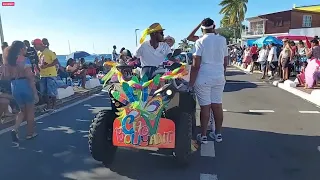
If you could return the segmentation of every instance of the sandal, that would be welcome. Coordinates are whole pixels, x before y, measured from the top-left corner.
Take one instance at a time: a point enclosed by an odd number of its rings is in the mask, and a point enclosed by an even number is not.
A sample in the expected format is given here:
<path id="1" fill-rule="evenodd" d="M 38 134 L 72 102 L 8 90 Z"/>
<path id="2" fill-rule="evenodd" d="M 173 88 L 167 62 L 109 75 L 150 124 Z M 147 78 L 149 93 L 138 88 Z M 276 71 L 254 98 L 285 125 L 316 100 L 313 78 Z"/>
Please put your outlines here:
<path id="1" fill-rule="evenodd" d="M 16 119 L 12 117 L 15 117 L 15 114 L 3 114 L 0 118 L 1 125 L 2 124 L 4 124 L 15 120 Z"/>
<path id="2" fill-rule="evenodd" d="M 49 110 L 46 108 L 44 108 L 40 111 L 43 113 L 47 113 Z"/>

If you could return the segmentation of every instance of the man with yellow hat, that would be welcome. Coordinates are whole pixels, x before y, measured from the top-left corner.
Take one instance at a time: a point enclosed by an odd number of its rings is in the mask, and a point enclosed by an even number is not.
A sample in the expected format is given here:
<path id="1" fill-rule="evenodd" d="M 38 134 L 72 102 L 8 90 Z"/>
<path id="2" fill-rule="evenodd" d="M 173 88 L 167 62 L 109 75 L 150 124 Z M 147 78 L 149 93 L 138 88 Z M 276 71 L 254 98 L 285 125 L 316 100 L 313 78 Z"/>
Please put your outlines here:
<path id="1" fill-rule="evenodd" d="M 163 32 L 164 30 L 160 24 L 158 23 L 153 23 L 149 28 L 145 29 L 140 40 L 140 45 L 137 49 L 133 59 L 141 58 L 140 59 L 142 69 L 141 73 L 142 77 L 145 73 L 150 79 L 152 74 L 161 63 L 164 62 L 167 57 L 171 60 L 171 56 L 172 52 L 170 46 L 166 43 L 164 41 L 164 36 Z M 151 40 L 145 41 L 146 35 L 150 35 L 150 39 Z"/>

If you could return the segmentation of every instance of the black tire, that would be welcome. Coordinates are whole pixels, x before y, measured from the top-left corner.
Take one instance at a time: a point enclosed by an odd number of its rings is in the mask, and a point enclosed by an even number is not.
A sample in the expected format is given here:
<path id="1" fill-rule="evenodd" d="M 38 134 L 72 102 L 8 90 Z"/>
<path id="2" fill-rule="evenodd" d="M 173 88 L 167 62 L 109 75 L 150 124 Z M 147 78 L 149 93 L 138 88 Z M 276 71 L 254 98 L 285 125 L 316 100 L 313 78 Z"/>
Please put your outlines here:
<path id="1" fill-rule="evenodd" d="M 172 108 L 166 112 L 166 117 L 169 119 L 173 120 L 175 123 L 176 132 L 175 137 L 175 145 L 174 154 L 177 159 L 178 163 L 183 166 L 185 166 L 189 164 L 191 153 L 192 128 L 193 124 L 193 118 L 192 114 L 185 112 L 183 112 L 179 111 L 179 108 Z"/>
<path id="2" fill-rule="evenodd" d="M 111 164 L 114 158 L 117 148 L 115 145 L 114 147 L 112 142 L 113 126 L 113 122 L 116 117 L 116 115 L 113 111 L 109 110 L 101 110 L 95 117 L 92 121 L 89 132 L 88 139 L 89 149 L 92 156 L 95 160 L 103 162 L 106 165 Z"/>

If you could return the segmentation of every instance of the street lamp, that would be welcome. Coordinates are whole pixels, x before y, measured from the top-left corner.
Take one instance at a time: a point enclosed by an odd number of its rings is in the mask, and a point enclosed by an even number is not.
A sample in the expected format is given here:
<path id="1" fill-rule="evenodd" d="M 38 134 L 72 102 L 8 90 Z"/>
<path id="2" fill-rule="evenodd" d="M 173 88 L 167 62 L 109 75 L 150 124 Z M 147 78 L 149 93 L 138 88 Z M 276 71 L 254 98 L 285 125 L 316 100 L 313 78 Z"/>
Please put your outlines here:
<path id="1" fill-rule="evenodd" d="M 137 35 L 137 31 L 140 29 L 135 29 L 135 33 L 136 43 L 136 48 L 138 46 Z"/>

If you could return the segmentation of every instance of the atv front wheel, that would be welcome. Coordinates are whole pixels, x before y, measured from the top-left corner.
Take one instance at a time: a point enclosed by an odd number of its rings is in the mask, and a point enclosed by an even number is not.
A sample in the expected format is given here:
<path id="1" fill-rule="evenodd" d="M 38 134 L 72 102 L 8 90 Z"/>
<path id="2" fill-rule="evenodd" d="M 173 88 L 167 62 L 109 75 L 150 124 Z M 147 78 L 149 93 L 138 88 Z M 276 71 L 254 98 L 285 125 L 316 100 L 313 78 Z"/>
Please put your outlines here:
<path id="1" fill-rule="evenodd" d="M 116 117 L 116 113 L 110 110 L 101 110 L 95 117 L 92 121 L 92 123 L 90 127 L 88 138 L 89 148 L 90 152 L 95 160 L 103 162 L 106 165 L 112 163 L 113 160 L 116 152 L 117 148 L 115 145 L 114 147 L 112 142 L 113 128 L 113 122 Z"/>

